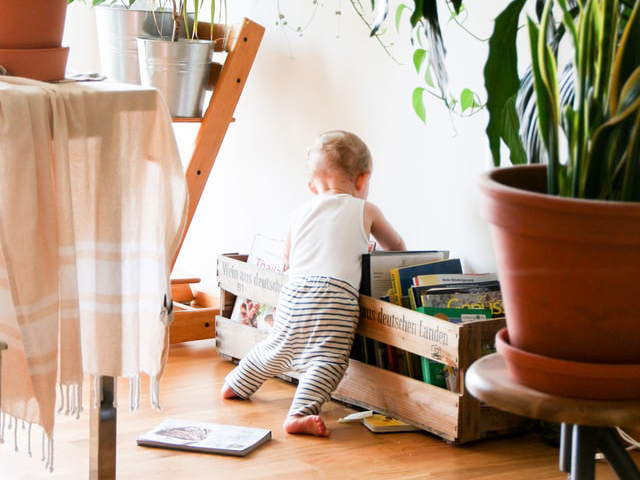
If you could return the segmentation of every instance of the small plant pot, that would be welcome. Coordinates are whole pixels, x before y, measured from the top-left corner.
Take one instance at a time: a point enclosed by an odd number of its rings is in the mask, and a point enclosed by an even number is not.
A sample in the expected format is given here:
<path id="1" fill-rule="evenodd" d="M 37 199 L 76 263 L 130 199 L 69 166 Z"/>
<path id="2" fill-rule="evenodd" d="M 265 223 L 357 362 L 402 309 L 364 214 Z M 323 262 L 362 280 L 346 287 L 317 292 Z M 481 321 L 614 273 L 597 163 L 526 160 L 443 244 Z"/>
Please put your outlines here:
<path id="1" fill-rule="evenodd" d="M 208 85 L 212 64 L 213 43 L 209 41 L 195 40 L 180 40 L 175 42 L 162 38 L 141 37 L 137 38 L 141 85 L 156 87 L 159 90 L 168 106 L 173 117 L 201 117 L 203 110 L 205 90 Z"/>

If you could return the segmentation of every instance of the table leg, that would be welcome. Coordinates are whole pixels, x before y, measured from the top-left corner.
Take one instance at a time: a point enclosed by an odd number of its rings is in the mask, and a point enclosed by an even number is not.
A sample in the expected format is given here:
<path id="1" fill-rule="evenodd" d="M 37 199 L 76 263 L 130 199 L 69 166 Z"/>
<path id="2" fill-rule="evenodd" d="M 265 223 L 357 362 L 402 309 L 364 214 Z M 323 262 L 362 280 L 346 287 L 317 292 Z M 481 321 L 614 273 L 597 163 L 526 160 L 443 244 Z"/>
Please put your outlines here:
<path id="1" fill-rule="evenodd" d="M 94 407 L 95 401 L 91 398 L 90 429 L 90 480 L 114 480 L 116 476 L 116 445 L 117 411 L 114 405 L 115 378 L 107 376 L 100 376 L 101 389 L 101 397 L 98 408 Z"/>
<path id="2" fill-rule="evenodd" d="M 633 460 L 626 450 L 617 433 L 614 428 L 598 428 L 598 444 L 609 463 L 620 479 L 627 480 L 640 480 L 640 472 Z"/>
<path id="3" fill-rule="evenodd" d="M 571 467 L 571 480 L 595 480 L 595 458 L 597 439 L 597 428 L 579 425 L 573 425 Z"/>
<path id="4" fill-rule="evenodd" d="M 561 424 L 560 439 L 559 468 L 561 472 L 570 473 L 571 469 L 572 436 L 572 425 L 564 423 Z"/>

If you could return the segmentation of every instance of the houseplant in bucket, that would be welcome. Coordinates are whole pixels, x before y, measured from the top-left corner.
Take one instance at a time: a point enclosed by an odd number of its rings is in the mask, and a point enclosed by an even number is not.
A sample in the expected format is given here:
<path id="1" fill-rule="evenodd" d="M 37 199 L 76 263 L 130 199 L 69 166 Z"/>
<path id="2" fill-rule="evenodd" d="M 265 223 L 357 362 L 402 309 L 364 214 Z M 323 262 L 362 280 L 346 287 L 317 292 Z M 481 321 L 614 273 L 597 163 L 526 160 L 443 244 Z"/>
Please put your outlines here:
<path id="1" fill-rule="evenodd" d="M 155 37 L 147 36 L 137 38 L 140 76 L 140 83 L 158 88 L 165 100 L 172 115 L 176 117 L 200 117 L 202 113 L 205 93 L 213 67 L 212 54 L 215 49 L 222 49 L 228 30 L 223 26 L 217 26 L 213 23 L 216 11 L 215 0 L 211 0 L 209 11 L 212 23 L 202 23 L 198 21 L 198 16 L 204 5 L 203 0 L 193 0 L 192 4 L 187 0 L 171 1 L 173 24 L 173 28 L 170 36 Z M 193 14 L 193 23 L 186 21 L 190 4 Z M 186 38 L 181 38 L 183 30 Z"/>
<path id="2" fill-rule="evenodd" d="M 102 72 L 110 79 L 115 81 L 136 84 L 140 83 L 137 42 L 136 37 L 147 34 L 153 36 L 166 35 L 172 31 L 172 24 L 171 11 L 154 2 L 147 0 L 129 0 L 118 2 L 108 2 L 96 0 L 92 4 L 97 7 L 95 11 Z"/>
<path id="3" fill-rule="evenodd" d="M 537 127 L 546 164 L 495 169 L 481 179 L 485 217 L 491 222 L 499 273 L 505 301 L 507 329 L 497 337 L 497 345 L 517 380 L 534 388 L 556 394 L 599 399 L 640 398 L 640 320 L 630 294 L 640 286 L 640 78 L 640 5 L 637 1 L 591 0 L 570 8 L 564 0 L 547 0 L 539 21 L 527 20 L 537 112 Z M 566 32 L 573 74 L 572 100 L 565 105 L 561 102 L 555 40 L 549 37 L 560 30 Z M 525 1 L 512 1 L 495 25 L 518 18 Z M 554 6 L 563 18 L 560 27 L 553 24 Z"/>

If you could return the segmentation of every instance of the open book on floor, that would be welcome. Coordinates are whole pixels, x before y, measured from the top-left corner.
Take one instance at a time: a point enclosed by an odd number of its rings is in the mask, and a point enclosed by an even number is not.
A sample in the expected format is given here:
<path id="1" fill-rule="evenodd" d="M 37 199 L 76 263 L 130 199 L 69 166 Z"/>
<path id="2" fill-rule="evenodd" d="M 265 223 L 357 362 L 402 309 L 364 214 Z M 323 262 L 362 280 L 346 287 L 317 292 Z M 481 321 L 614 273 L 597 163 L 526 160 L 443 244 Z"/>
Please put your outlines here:
<path id="1" fill-rule="evenodd" d="M 163 448 L 230 455 L 239 456 L 245 456 L 263 444 L 271 439 L 271 430 L 261 428 L 227 425 L 175 419 L 166 419 L 157 426 L 151 430 L 138 436 L 137 445 Z"/>

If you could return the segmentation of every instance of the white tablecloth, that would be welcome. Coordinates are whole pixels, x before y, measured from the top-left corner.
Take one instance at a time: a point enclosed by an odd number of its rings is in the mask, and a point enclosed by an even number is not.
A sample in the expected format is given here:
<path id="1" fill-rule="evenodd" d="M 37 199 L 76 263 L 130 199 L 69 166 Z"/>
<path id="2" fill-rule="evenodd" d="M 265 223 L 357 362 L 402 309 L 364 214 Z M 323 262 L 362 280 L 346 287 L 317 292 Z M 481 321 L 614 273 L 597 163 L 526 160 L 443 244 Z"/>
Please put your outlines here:
<path id="1" fill-rule="evenodd" d="M 159 382 L 168 353 L 168 324 L 171 317 L 164 305 L 170 305 L 170 268 L 186 218 L 187 194 L 186 183 L 168 111 L 157 91 L 128 85 L 102 83 L 66 83 L 55 85 L 12 77 L 0 78 L 0 340 L 9 343 L 2 362 L 2 395 L 0 437 L 14 418 L 41 425 L 48 438 L 51 455 L 57 384 L 61 387 L 64 411 L 79 414 L 82 407 L 81 386 L 85 374 L 132 378 L 132 408 L 138 405 L 137 381 L 141 372 L 151 377 L 151 403 L 157 406 Z"/>

